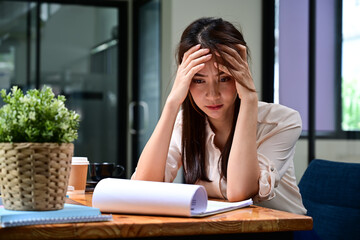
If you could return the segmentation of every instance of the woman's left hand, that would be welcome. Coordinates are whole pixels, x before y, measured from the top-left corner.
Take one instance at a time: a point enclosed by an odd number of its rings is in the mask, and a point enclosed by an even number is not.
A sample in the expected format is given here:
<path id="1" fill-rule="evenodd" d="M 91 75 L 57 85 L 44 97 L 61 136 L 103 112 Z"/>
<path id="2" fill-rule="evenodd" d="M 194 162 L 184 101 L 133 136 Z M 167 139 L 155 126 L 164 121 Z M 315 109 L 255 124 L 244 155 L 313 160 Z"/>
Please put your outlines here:
<path id="1" fill-rule="evenodd" d="M 236 88 L 240 99 L 244 100 L 249 97 L 256 95 L 256 91 L 255 87 L 247 61 L 247 56 L 246 47 L 238 43 L 236 46 L 240 52 L 240 53 L 234 49 L 229 47 L 225 45 L 219 45 L 219 49 L 221 50 L 222 55 L 226 61 L 230 64 L 229 69 L 227 67 L 220 63 L 215 62 L 214 65 L 221 71 L 231 76 L 235 79 L 236 83 Z M 216 56 L 219 56 L 218 52 Z"/>
<path id="2" fill-rule="evenodd" d="M 247 61 L 246 47 L 239 44 L 234 49 L 224 45 L 218 46 L 220 52 L 215 54 L 221 55 L 223 59 L 220 58 L 220 62 L 215 64 L 218 69 L 228 75 L 234 78 L 238 95 L 241 100 L 241 104 L 237 118 L 231 149 L 229 154 L 227 170 L 227 197 L 229 201 L 238 201 L 255 196 L 258 192 L 259 186 L 258 181 L 260 172 L 259 165 L 257 158 L 257 151 L 256 139 L 258 111 L 258 99 L 254 84 Z M 227 61 L 226 65 L 221 61 Z"/>

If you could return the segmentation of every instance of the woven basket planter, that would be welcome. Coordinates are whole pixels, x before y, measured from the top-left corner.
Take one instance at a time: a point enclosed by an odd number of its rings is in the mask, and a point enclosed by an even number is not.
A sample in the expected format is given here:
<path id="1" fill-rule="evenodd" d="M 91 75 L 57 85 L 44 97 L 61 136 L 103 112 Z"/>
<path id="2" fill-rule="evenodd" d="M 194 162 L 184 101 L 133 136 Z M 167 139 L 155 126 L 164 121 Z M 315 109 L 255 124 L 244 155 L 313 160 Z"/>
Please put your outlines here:
<path id="1" fill-rule="evenodd" d="M 74 147 L 73 143 L 0 143 L 0 180 L 2 199 L 4 207 L 10 210 L 55 210 L 63 208 L 65 201 L 71 167 L 71 159 L 73 155 Z"/>

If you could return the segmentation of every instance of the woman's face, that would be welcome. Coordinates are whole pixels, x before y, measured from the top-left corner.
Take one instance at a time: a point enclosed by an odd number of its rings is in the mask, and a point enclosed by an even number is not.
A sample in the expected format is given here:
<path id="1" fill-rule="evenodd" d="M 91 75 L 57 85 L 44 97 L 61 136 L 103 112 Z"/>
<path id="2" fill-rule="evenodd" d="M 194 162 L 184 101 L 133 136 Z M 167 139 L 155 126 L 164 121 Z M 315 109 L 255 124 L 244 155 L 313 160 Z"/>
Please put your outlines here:
<path id="1" fill-rule="evenodd" d="M 237 97 L 237 93 L 235 84 L 235 80 L 230 76 L 222 72 L 218 72 L 218 69 L 214 67 L 214 62 L 213 57 L 210 61 L 206 62 L 204 68 L 197 73 L 193 78 L 190 87 L 190 92 L 196 105 L 207 115 L 210 121 L 215 120 L 227 120 L 232 119 L 234 111 L 234 103 Z"/>

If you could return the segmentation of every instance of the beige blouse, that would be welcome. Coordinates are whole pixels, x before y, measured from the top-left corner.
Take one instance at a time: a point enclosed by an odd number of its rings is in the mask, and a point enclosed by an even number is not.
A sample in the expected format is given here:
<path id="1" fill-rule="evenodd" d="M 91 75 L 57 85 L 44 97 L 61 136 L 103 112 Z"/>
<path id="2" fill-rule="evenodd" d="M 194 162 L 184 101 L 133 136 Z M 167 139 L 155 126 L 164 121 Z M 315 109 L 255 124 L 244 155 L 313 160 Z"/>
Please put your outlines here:
<path id="1" fill-rule="evenodd" d="M 301 196 L 296 182 L 293 159 L 295 149 L 295 145 L 301 133 L 301 119 L 298 112 L 282 105 L 259 102 L 257 132 L 257 147 L 258 159 L 260 167 L 259 190 L 258 194 L 253 199 L 255 204 L 266 207 L 295 213 L 300 214 L 306 214 L 306 210 L 303 205 Z M 220 178 L 218 163 L 221 152 L 214 144 L 214 139 L 215 135 L 207 121 L 206 126 L 207 135 L 206 140 L 207 146 L 206 151 L 207 157 L 206 162 L 208 178 L 213 182 L 198 181 L 196 184 L 203 185 L 206 189 L 209 197 L 220 198 L 226 198 L 226 181 Z M 165 182 L 172 182 L 175 178 L 179 169 L 182 165 L 181 158 L 182 115 L 179 111 L 174 127 L 167 159 L 165 174 Z"/>

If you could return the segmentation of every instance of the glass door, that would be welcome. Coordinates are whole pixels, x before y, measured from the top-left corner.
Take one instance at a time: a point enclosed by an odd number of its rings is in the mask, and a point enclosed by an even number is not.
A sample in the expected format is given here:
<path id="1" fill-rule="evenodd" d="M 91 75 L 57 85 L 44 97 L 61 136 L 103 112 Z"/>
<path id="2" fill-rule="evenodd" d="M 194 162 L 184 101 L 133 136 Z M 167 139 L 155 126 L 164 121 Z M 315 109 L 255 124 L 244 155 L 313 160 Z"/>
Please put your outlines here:
<path id="1" fill-rule="evenodd" d="M 18 2 L 8 1 L 0 1 L 0 88 L 9 88 L 13 85 L 18 85 L 25 89 L 34 87 L 40 88 L 44 85 L 51 86 L 56 94 L 63 94 L 67 98 L 66 105 L 80 114 L 81 118 L 79 133 L 79 138 L 74 142 L 75 146 L 74 156 L 87 156 L 90 162 L 110 162 L 120 164 L 126 167 L 127 151 L 126 141 L 127 131 L 127 111 L 123 111 L 127 106 L 127 48 L 128 9 L 127 2 L 99 1 L 89 5 L 63 4 L 61 0 L 54 3 L 23 1 Z"/>
<path id="2" fill-rule="evenodd" d="M 58 4 L 42 4 L 41 19 L 41 46 L 40 53 L 41 79 L 40 83 L 52 86 L 56 93 L 66 95 L 68 107 L 77 111 L 81 115 L 79 137 L 75 144 L 75 154 L 79 156 L 87 156 L 90 162 L 117 162 L 117 104 L 118 88 L 117 55 L 118 49 L 116 31 L 118 23 L 118 13 L 116 8 L 102 8 L 90 6 L 78 6 Z"/>

